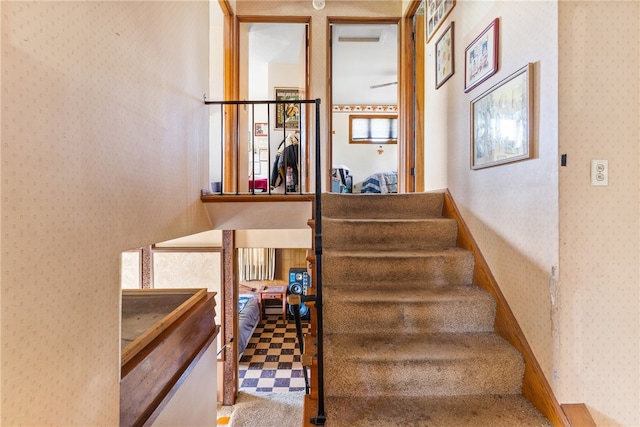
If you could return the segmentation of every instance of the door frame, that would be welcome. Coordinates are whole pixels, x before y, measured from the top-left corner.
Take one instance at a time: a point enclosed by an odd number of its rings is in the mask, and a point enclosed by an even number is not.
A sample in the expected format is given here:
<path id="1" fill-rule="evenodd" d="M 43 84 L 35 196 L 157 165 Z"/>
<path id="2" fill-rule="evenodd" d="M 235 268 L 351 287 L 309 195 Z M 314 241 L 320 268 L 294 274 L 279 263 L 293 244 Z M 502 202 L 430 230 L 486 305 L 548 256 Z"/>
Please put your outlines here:
<path id="1" fill-rule="evenodd" d="M 400 65 L 400 79 L 399 110 L 405 112 L 399 120 L 405 142 L 399 149 L 399 155 L 403 163 L 403 180 L 399 179 L 399 191 L 408 192 L 424 192 L 424 107 L 425 95 L 424 84 L 425 80 L 424 69 L 425 50 L 424 35 L 424 15 L 419 13 L 423 0 L 411 0 L 404 14 L 399 32 L 403 59 Z"/>

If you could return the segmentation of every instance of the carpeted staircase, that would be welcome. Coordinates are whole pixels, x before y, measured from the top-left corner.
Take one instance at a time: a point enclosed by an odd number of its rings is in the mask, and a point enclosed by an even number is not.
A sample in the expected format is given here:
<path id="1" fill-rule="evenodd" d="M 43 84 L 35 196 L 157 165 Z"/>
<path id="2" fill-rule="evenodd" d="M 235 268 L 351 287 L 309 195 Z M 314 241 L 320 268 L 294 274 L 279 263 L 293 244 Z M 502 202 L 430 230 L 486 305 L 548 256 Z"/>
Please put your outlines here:
<path id="1" fill-rule="evenodd" d="M 524 365 L 521 355 L 493 331 L 495 301 L 487 292 L 472 284 L 473 254 L 456 246 L 457 222 L 442 217 L 443 193 L 422 193 L 418 194 L 324 194 L 322 199 L 323 255 L 323 299 L 325 406 L 328 427 L 383 426 L 491 426 L 547 426 L 551 425 L 521 394 Z"/>

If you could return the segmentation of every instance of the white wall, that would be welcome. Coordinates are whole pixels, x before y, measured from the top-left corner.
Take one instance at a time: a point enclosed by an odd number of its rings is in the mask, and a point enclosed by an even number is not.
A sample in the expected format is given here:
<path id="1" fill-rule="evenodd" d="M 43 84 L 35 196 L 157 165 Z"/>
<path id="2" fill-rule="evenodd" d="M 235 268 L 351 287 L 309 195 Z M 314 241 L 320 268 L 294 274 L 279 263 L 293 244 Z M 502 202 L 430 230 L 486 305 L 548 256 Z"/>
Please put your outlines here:
<path id="1" fill-rule="evenodd" d="M 193 368 L 188 374 L 176 392 L 171 398 L 153 423 L 153 427 L 170 426 L 217 426 L 216 388 L 217 380 L 217 354 L 215 340 L 204 353 Z"/>
<path id="2" fill-rule="evenodd" d="M 426 49 L 426 135 L 425 139 L 426 189 L 449 188 L 528 339 L 535 354 L 561 403 L 585 402 L 600 426 L 640 426 L 640 350 L 637 338 L 640 334 L 640 254 L 639 97 L 638 34 L 640 19 L 637 2 L 498 2 L 458 1 L 447 21 L 455 21 L 455 75 L 443 86 L 435 91 L 433 50 L 441 28 Z M 530 160 L 479 170 L 470 170 L 470 100 L 529 62 L 534 63 L 534 156 Z M 500 63 L 498 73 L 469 93 L 464 93 L 464 49 L 495 17 L 500 19 Z M 608 158 L 613 169 L 609 188 L 596 188 L 589 186 L 589 159 Z M 568 167 L 559 167 L 561 153 L 568 153 Z M 553 267 L 560 271 L 552 278 Z"/>
<path id="3" fill-rule="evenodd" d="M 200 189 L 208 185 L 208 114 L 201 97 L 208 89 L 208 2 L 36 2 L 2 2 L 2 91 L 1 104 L 2 205 L 1 278 L 2 310 L 1 425 L 117 425 L 119 420 L 120 320 L 120 262 L 122 251 L 210 228 L 208 218 L 200 200 Z"/>

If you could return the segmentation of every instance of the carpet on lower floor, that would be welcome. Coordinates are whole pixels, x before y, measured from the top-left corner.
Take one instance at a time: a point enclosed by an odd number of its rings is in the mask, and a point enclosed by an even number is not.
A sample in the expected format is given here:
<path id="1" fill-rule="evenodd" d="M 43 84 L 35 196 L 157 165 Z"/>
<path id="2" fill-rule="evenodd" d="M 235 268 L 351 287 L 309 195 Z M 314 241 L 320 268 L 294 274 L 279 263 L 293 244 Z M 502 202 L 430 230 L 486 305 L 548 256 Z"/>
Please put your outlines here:
<path id="1" fill-rule="evenodd" d="M 302 425 L 303 413 L 303 405 L 304 393 L 253 393 L 239 392 L 237 400 L 233 407 L 229 423 L 229 427 L 299 427 Z"/>

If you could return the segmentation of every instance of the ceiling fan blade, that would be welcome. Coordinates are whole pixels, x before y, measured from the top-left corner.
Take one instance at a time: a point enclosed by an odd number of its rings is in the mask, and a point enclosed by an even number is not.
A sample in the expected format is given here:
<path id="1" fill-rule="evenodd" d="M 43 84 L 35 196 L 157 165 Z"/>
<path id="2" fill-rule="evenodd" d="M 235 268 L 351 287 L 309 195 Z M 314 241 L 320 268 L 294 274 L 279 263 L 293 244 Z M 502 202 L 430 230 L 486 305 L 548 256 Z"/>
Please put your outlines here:
<path id="1" fill-rule="evenodd" d="M 370 89 L 372 89 L 384 87 L 394 85 L 395 85 L 399 82 L 395 81 L 397 82 L 391 82 L 374 85 L 370 86 Z"/>

